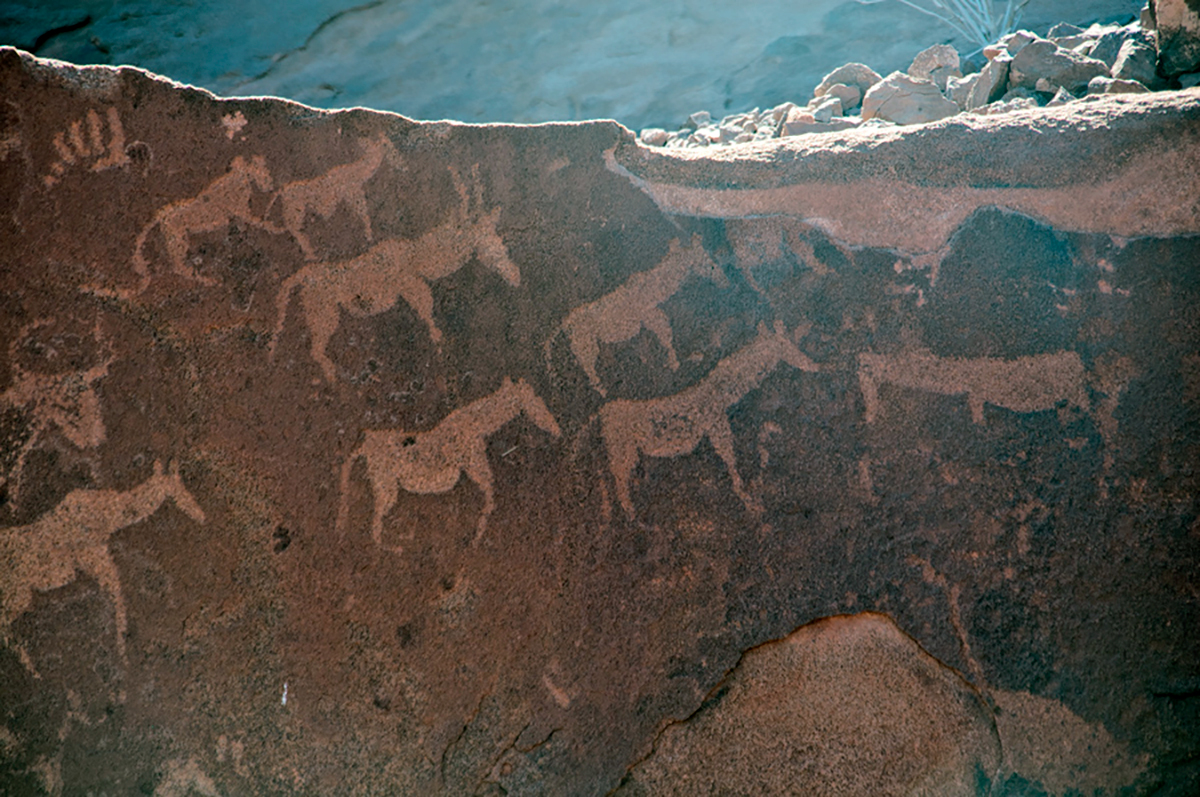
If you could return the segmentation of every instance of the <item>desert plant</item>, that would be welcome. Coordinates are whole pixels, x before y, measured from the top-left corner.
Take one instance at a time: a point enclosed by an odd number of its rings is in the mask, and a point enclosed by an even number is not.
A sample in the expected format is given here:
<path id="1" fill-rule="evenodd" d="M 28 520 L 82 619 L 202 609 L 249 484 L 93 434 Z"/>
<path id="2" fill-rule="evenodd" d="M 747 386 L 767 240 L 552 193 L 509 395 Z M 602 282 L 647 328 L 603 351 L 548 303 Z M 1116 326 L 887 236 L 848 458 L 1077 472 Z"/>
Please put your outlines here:
<path id="1" fill-rule="evenodd" d="M 963 36 L 981 47 L 993 43 L 1003 36 L 1016 30 L 1023 10 L 1030 0 L 1008 0 L 1001 2 L 994 0 L 896 0 L 907 6 L 943 22 Z M 874 4 L 885 0 L 857 0 L 863 4 Z"/>

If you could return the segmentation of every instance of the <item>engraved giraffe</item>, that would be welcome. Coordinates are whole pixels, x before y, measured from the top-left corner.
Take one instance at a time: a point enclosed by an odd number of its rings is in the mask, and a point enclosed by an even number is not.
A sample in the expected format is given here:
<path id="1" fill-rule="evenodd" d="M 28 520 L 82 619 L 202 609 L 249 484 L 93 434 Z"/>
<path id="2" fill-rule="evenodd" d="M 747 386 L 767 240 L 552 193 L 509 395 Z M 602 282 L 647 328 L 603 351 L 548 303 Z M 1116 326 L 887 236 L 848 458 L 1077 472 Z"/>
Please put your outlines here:
<path id="1" fill-rule="evenodd" d="M 215 280 L 201 275 L 187 264 L 190 235 L 222 229 L 235 220 L 275 233 L 284 231 L 253 212 L 251 204 L 255 191 L 268 192 L 273 189 L 273 181 L 263 156 L 256 155 L 247 160 L 240 155 L 233 158 L 226 173 L 213 181 L 196 196 L 174 202 L 159 209 L 137 238 L 132 260 L 134 270 L 141 278 L 141 290 L 149 284 L 149 266 L 143 250 L 150 234 L 156 227 L 161 231 L 173 273 L 186 279 L 208 285 L 215 284 Z"/>
<path id="2" fill-rule="evenodd" d="M 374 497 L 372 540 L 382 548 L 383 520 L 396 503 L 399 488 L 417 494 L 437 494 L 451 491 L 464 473 L 484 494 L 484 505 L 478 523 L 475 541 L 480 538 L 495 507 L 493 474 L 487 457 L 486 438 L 523 413 L 534 423 L 550 435 L 558 437 L 561 433 L 560 427 L 542 400 L 524 380 L 505 377 L 497 391 L 451 412 L 433 429 L 423 432 L 409 432 L 402 430 L 365 430 L 363 443 L 347 458 L 341 469 L 341 497 L 337 526 L 339 530 L 344 529 L 348 513 L 349 480 L 354 463 L 360 458 L 365 459 Z"/>
<path id="3" fill-rule="evenodd" d="M 880 411 L 879 386 L 883 384 L 938 393 L 947 396 L 965 395 L 974 423 L 983 423 L 985 403 L 1022 413 L 1053 409 L 1061 402 L 1088 412 L 1087 378 L 1083 364 L 1077 352 L 1069 351 L 1020 357 L 1010 360 L 988 357 L 974 358 L 941 358 L 924 349 L 914 349 L 891 354 L 859 353 L 858 377 L 865 404 L 865 421 L 873 424 Z"/>
<path id="4" fill-rule="evenodd" d="M 669 320 L 660 305 L 677 293 L 687 278 L 692 275 L 710 280 L 722 288 L 728 285 L 728 280 L 721 269 L 704 250 L 697 234 L 685 245 L 672 239 L 667 253 L 657 265 L 646 271 L 633 274 L 624 284 L 596 300 L 573 309 L 544 345 L 546 360 L 550 364 L 552 343 L 560 332 L 565 333 L 573 353 L 594 388 L 603 396 L 607 394 L 598 375 L 596 366 L 601 344 L 616 344 L 631 340 L 644 328 L 654 334 L 667 353 L 669 368 L 677 370 L 679 365 L 673 345 L 673 335 Z"/>
<path id="5" fill-rule="evenodd" d="M 434 322 L 431 283 L 455 273 L 476 257 L 482 265 L 497 272 L 513 287 L 520 286 L 520 275 L 496 229 L 500 208 L 485 214 L 472 212 L 472 204 L 479 205 L 478 178 L 474 204 L 456 171 L 451 173 L 460 201 L 445 222 L 415 239 L 391 239 L 380 242 L 360 256 L 340 263 L 311 262 L 283 281 L 277 296 L 277 325 L 269 349 L 272 354 L 282 334 L 292 294 L 298 290 L 300 306 L 310 332 L 311 357 L 320 365 L 327 381 L 334 382 L 335 367 L 325 350 L 339 323 L 339 308 L 359 316 L 379 314 L 391 307 L 399 295 L 427 325 L 433 342 L 440 348 L 442 334 Z"/>
<path id="6" fill-rule="evenodd" d="M 26 436 L 17 444 L 16 440 L 5 441 L 13 464 L 8 472 L 0 476 L 0 485 L 9 486 L 9 499 L 15 504 L 19 497 L 22 475 L 27 457 L 51 428 L 57 428 L 70 443 L 79 449 L 96 448 L 106 440 L 106 434 L 95 384 L 108 375 L 108 369 L 113 360 L 111 349 L 100 362 L 86 369 L 47 374 L 27 372 L 20 366 L 18 341 L 26 340 L 33 329 L 49 324 L 50 320 L 40 319 L 23 328 L 10 346 L 9 360 L 13 375 L 12 385 L 0 395 L 0 407 L 15 409 L 29 416 Z M 95 336 L 98 341 L 106 343 L 97 321 Z"/>
<path id="7" fill-rule="evenodd" d="M 80 489 L 70 491 L 56 507 L 29 525 L 0 529 L 0 633 L 0 639 L 11 645 L 10 631 L 13 621 L 32 606 L 33 591 L 47 591 L 67 585 L 81 572 L 94 578 L 114 603 L 118 652 L 125 661 L 126 609 L 117 568 L 108 551 L 109 540 L 116 532 L 151 517 L 168 499 L 197 523 L 205 523 L 205 513 L 182 481 L 177 465 L 173 463 L 165 474 L 161 462 L 155 461 L 152 477 L 127 491 Z M 20 654 L 25 665 L 33 672 L 27 653 L 21 648 Z"/>
<path id="8" fill-rule="evenodd" d="M 343 204 L 347 205 L 363 224 L 368 243 L 374 238 L 364 190 L 365 184 L 376 172 L 386 157 L 396 157 L 396 152 L 387 137 L 381 134 L 376 138 L 362 141 L 362 156 L 354 161 L 333 167 L 323 174 L 313 178 L 289 183 L 280 188 L 271 204 L 272 208 L 277 202 L 281 209 L 284 226 L 299 244 L 306 260 L 314 260 L 312 244 L 303 231 L 306 216 L 311 212 L 327 219 Z"/>
<path id="9" fill-rule="evenodd" d="M 807 357 L 787 336 L 781 323 L 777 322 L 773 330 L 760 323 L 757 337 L 743 348 L 721 360 L 703 380 L 677 394 L 648 400 L 615 400 L 602 405 L 598 415 L 618 500 L 630 520 L 635 516 L 629 481 L 641 455 L 658 458 L 675 457 L 692 453 L 701 440 L 707 437 L 728 470 L 734 491 L 749 512 L 759 512 L 758 502 L 745 490 L 737 467 L 733 435 L 726 412 L 783 363 L 808 372 L 818 372 L 819 366 Z"/>

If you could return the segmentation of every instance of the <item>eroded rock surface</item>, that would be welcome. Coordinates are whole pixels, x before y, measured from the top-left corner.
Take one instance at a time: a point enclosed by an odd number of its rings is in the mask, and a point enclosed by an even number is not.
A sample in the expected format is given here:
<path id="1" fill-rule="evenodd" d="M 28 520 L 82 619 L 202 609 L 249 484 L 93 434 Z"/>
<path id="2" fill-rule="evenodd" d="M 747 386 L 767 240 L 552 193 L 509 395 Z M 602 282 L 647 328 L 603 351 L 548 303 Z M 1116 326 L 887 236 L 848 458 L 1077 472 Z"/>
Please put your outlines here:
<path id="1" fill-rule="evenodd" d="M 795 739 L 829 728 L 806 773 L 850 773 L 828 754 L 867 755 L 834 720 L 864 716 L 886 742 L 933 740 L 892 774 L 900 784 L 969 783 L 979 793 L 1191 794 L 1200 783 L 1197 711 L 1200 411 L 1200 97 L 1193 91 L 1099 97 L 1005 116 L 960 116 L 924 127 L 851 130 L 698 152 L 644 147 L 613 122 L 504 127 L 418 122 L 365 109 L 331 114 L 276 99 L 226 100 L 130 69 L 76 68 L 0 48 L 0 600 L 0 791 L 16 794 L 596 794 L 685 772 L 660 753 L 691 744 L 707 773 L 699 719 L 738 707 L 717 685 L 794 698 Z M 744 723 L 705 737 L 739 748 L 739 766 L 764 768 L 779 749 L 746 744 Z M 787 686 L 798 662 L 818 662 L 825 674 L 793 696 Z M 888 714 L 919 719 L 910 733 L 878 724 Z M 935 697 L 893 709 L 881 703 L 904 694 Z M 775 653 L 766 680 L 746 677 Z M 867 620 L 813 620 L 869 611 Z"/>

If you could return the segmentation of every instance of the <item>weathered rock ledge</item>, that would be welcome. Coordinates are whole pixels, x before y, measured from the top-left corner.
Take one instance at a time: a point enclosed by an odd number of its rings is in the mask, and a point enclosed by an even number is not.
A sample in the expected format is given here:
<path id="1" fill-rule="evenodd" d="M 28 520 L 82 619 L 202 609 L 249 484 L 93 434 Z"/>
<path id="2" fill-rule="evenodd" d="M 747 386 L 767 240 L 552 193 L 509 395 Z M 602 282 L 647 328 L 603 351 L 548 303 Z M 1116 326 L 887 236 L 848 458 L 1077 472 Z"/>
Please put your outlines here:
<path id="1" fill-rule="evenodd" d="M 0 792 L 19 794 L 692 794 L 699 793 L 1194 794 L 1200 786 L 1200 505 L 1200 91 L 1108 96 L 1065 106 L 892 129 L 852 130 L 703 150 L 651 150 L 614 122 L 522 126 L 422 123 L 366 109 L 329 113 L 270 98 L 225 100 L 133 69 L 79 68 L 0 47 Z"/>

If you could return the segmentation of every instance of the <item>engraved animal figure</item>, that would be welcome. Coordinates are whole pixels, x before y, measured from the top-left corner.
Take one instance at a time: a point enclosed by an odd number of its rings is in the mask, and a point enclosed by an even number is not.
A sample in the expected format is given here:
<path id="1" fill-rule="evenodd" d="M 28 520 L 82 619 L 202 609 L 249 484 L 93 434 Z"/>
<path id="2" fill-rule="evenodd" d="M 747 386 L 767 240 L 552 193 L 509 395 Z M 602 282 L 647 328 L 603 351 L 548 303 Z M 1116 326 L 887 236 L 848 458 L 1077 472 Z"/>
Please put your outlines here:
<path id="1" fill-rule="evenodd" d="M 882 384 L 933 392 L 949 396 L 966 395 L 973 421 L 978 425 L 984 421 L 983 407 L 985 403 L 1022 413 L 1053 409 L 1061 402 L 1087 411 L 1089 406 L 1084 366 L 1078 354 L 1072 351 L 1020 357 L 1010 360 L 986 357 L 973 359 L 939 357 L 926 350 L 915 349 L 888 355 L 865 353 L 858 354 L 858 376 L 865 403 L 865 421 L 872 424 L 878 416 L 880 408 L 878 388 Z"/>
<path id="2" fill-rule="evenodd" d="M 108 374 L 113 355 L 110 349 L 103 360 L 90 368 L 49 374 L 25 372 L 17 355 L 19 347 L 15 341 L 10 347 L 10 365 L 13 375 L 12 385 L 0 395 L 0 407 L 15 409 L 29 417 L 27 432 L 23 440 L 4 441 L 12 446 L 12 468 L 0 477 L 0 484 L 9 486 L 9 499 L 15 504 L 19 497 L 21 478 L 27 456 L 51 428 L 57 428 L 70 443 L 80 449 L 95 448 L 104 442 L 106 434 L 95 384 Z M 22 329 L 16 340 L 25 340 L 32 330 L 50 322 L 40 319 Z M 96 331 L 97 339 L 104 341 L 98 325 Z"/>
<path id="3" fill-rule="evenodd" d="M 351 468 L 360 457 L 365 459 L 374 497 L 372 537 L 376 545 L 382 547 L 383 520 L 396 503 L 399 488 L 417 494 L 441 494 L 453 489 L 463 473 L 483 491 L 484 504 L 477 528 L 476 541 L 482 536 L 495 506 L 493 474 L 487 458 L 486 438 L 523 413 L 534 423 L 549 434 L 558 437 L 561 433 L 560 427 L 544 403 L 522 378 L 515 382 L 506 376 L 496 392 L 451 412 L 433 429 L 423 432 L 407 432 L 403 430 L 366 430 L 364 442 L 346 459 L 341 472 L 341 503 L 339 509 L 338 528 L 343 530 L 348 511 L 347 501 Z"/>
<path id="4" fill-rule="evenodd" d="M 364 227 L 367 241 L 371 241 L 373 236 L 364 188 L 366 182 L 374 175 L 386 156 L 397 154 L 386 136 L 381 136 L 363 142 L 363 154 L 358 160 L 334 167 L 320 176 L 286 184 L 278 191 L 271 205 L 278 203 L 281 209 L 284 226 L 296 240 L 307 260 L 314 260 L 313 248 L 303 229 L 307 214 L 311 212 L 328 219 L 342 203 L 347 205 L 361 221 Z"/>
<path id="5" fill-rule="evenodd" d="M 623 284 L 610 293 L 592 302 L 573 309 L 562 323 L 560 330 L 566 334 L 573 354 L 588 377 L 591 384 L 602 396 L 607 395 L 596 369 L 600 344 L 615 344 L 631 340 L 644 328 L 654 334 L 667 352 L 669 366 L 673 371 L 679 367 L 669 320 L 660 305 L 675 294 L 690 275 L 710 280 L 723 288 L 729 282 L 720 268 L 703 249 L 698 235 L 694 235 L 686 246 L 673 239 L 666 255 L 658 265 L 646 271 L 634 274 Z M 550 362 L 552 343 L 558 331 L 545 342 L 546 360 Z"/>
<path id="6" fill-rule="evenodd" d="M 71 123 L 66 131 L 55 134 L 52 142 L 59 159 L 50 167 L 50 173 L 42 178 L 47 187 L 53 187 L 70 167 L 90 159 L 95 159 L 88 168 L 93 172 L 99 172 L 110 168 L 126 166 L 130 161 L 126 153 L 125 135 L 116 107 L 109 107 L 103 120 L 94 108 L 89 110 L 86 116 L 87 129 L 85 134 L 83 119 Z M 105 142 L 105 121 L 108 128 L 108 142 Z"/>
<path id="7" fill-rule="evenodd" d="M 461 203 L 444 223 L 415 239 L 391 239 L 380 242 L 362 255 L 341 263 L 311 262 L 283 281 L 277 297 L 277 323 L 270 349 L 272 355 L 283 329 L 291 296 L 298 288 L 300 305 L 310 332 L 311 354 L 330 383 L 335 379 L 335 367 L 325 350 L 339 323 L 339 307 L 358 316 L 374 315 L 389 309 L 400 296 L 427 325 L 433 342 L 440 347 L 442 335 L 433 318 L 433 299 L 430 284 L 463 268 L 473 257 L 502 276 L 513 288 L 520 285 L 520 275 L 496 229 L 500 208 L 486 214 L 472 214 L 470 197 L 457 174 L 452 175 Z"/>
<path id="8" fill-rule="evenodd" d="M 144 249 L 149 234 L 156 228 L 161 230 L 173 272 L 186 279 L 208 285 L 215 284 L 215 280 L 202 276 L 186 264 L 190 235 L 222 229 L 236 220 L 273 232 L 283 231 L 255 213 L 251 204 L 255 191 L 270 192 L 274 186 L 264 158 L 257 154 L 247 160 L 241 156 L 234 157 L 226 173 L 212 182 L 196 196 L 171 203 L 159 210 L 138 236 L 132 260 L 134 270 L 142 279 L 143 291 L 149 281 L 149 271 Z"/>
<path id="9" fill-rule="evenodd" d="M 0 636 L 8 644 L 12 622 L 32 605 L 34 591 L 46 591 L 62 587 L 74 580 L 78 571 L 92 576 L 113 601 L 119 654 L 125 660 L 126 609 L 117 568 L 108 551 L 108 543 L 113 534 L 151 516 L 169 499 L 197 523 L 205 523 L 205 513 L 183 483 L 175 463 L 164 473 L 161 462 L 155 462 L 153 475 L 139 485 L 125 491 L 82 489 L 70 491 L 55 508 L 29 525 L 0 530 Z M 27 668 L 33 669 L 26 653 L 20 651 Z"/>
<path id="10" fill-rule="evenodd" d="M 614 400 L 603 405 L 599 412 L 601 429 L 619 502 L 630 519 L 635 517 L 629 482 L 640 455 L 659 458 L 691 454 L 704 437 L 708 438 L 729 472 L 734 491 L 751 513 L 759 511 L 757 502 L 744 488 L 736 463 L 733 434 L 727 416 L 727 410 L 758 385 L 783 362 L 810 373 L 820 370 L 787 336 L 781 323 L 771 330 L 761 323 L 758 336 L 749 344 L 720 361 L 703 380 L 677 394 L 648 400 Z"/>

